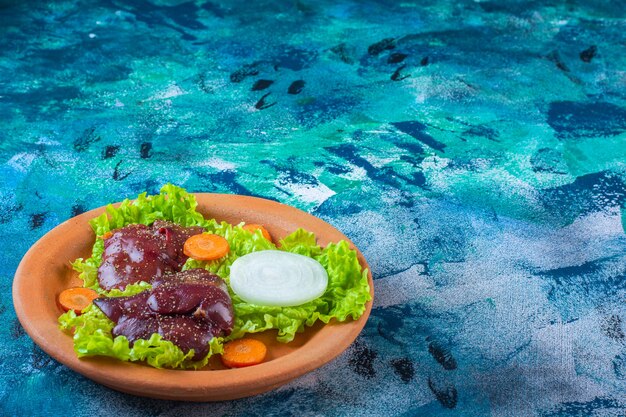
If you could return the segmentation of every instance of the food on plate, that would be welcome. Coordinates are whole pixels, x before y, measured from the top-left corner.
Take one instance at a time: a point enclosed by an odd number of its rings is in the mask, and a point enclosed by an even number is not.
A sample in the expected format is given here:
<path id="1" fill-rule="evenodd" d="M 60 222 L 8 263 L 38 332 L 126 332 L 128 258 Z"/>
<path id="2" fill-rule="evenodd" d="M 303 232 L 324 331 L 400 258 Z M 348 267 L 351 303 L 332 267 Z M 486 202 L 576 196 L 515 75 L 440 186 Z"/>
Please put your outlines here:
<path id="1" fill-rule="evenodd" d="M 291 342 L 297 334 L 317 322 L 356 320 L 364 313 L 366 303 L 371 299 L 366 270 L 362 269 L 355 252 L 345 240 L 320 247 L 313 233 L 300 228 L 275 243 L 265 237 L 262 229 L 236 225 L 205 218 L 198 212 L 195 197 L 179 187 L 166 184 L 159 194 L 149 196 L 144 193 L 132 201 L 126 200 L 116 207 L 108 205 L 105 213 L 89 221 L 95 235 L 91 256 L 85 259 L 80 258 L 71 263 L 86 287 L 97 292 L 100 296 L 79 315 L 73 309 L 59 316 L 60 328 L 73 334 L 74 349 L 79 357 L 102 355 L 126 361 L 143 361 L 152 366 L 184 369 L 204 367 L 212 355 L 221 354 L 230 343 L 252 334 L 276 329 L 278 342 Z M 259 262 L 268 263 L 261 258 L 268 256 L 291 258 L 298 255 L 315 264 L 319 275 L 322 268 L 327 276 L 324 290 L 319 282 L 305 297 L 293 299 L 294 288 L 283 292 L 284 297 L 292 296 L 289 306 L 257 304 L 258 300 L 237 294 L 233 280 L 238 267 L 237 262 L 245 266 L 247 256 L 260 256 Z M 220 257 L 210 260 L 194 259 L 194 249 L 185 252 L 185 242 L 206 237 L 218 245 Z M 271 260 L 272 267 L 282 267 Z M 223 251 L 223 240 L 228 249 Z"/>
<path id="2" fill-rule="evenodd" d="M 75 314 L 79 314 L 92 303 L 92 301 L 98 297 L 98 293 L 88 288 L 80 287 L 75 287 L 64 290 L 60 293 L 58 299 L 60 306 L 66 311 L 73 310 Z"/>
<path id="3" fill-rule="evenodd" d="M 233 292 L 246 302 L 262 306 L 271 306 L 286 307 L 302 305 L 319 297 L 325 292 L 328 282 L 328 274 L 322 265 L 316 260 L 306 256 L 278 250 L 267 250 L 250 253 L 239 258 L 230 266 L 230 284 Z"/>
<path id="4" fill-rule="evenodd" d="M 151 290 L 125 297 L 105 297 L 97 298 L 94 303 L 115 325 L 111 333 L 113 337 L 125 336 L 131 346 L 139 339 L 149 339 L 152 334 L 159 334 L 163 340 L 171 341 L 186 354 L 193 350 L 192 360 L 200 360 L 208 354 L 210 340 L 215 337 L 223 337 L 229 335 L 233 326 L 233 307 L 225 284 L 219 277 L 203 269 L 193 269 L 170 275 L 163 275 Z"/>
<path id="5" fill-rule="evenodd" d="M 189 237 L 203 233 L 202 227 L 191 227 L 185 228 L 171 222 L 161 220 L 157 220 L 149 227 L 142 224 L 131 224 L 110 232 L 110 236 L 105 239 L 102 263 L 98 269 L 98 279 L 100 287 L 106 290 L 114 289 L 123 289 L 129 284 L 136 283 L 142 281 L 149 282 L 153 279 L 162 275 L 180 271 L 188 257 L 183 251 L 183 244 Z"/>
<path id="6" fill-rule="evenodd" d="M 224 346 L 224 351 L 221 356 L 222 363 L 229 368 L 240 368 L 260 364 L 265 358 L 267 352 L 267 348 L 265 344 L 259 340 L 248 338 L 244 338 L 228 342 Z"/>
<path id="7" fill-rule="evenodd" d="M 215 234 L 203 233 L 189 237 L 184 244 L 184 254 L 193 259 L 203 261 L 212 261 L 223 257 L 227 255 L 230 249 L 228 242 L 224 237 Z"/>
<path id="8" fill-rule="evenodd" d="M 257 230 L 261 231 L 262 236 L 269 241 L 272 241 L 272 238 L 269 232 L 263 225 L 251 223 L 252 224 L 246 224 L 241 228 L 248 231 L 254 234 Z"/>

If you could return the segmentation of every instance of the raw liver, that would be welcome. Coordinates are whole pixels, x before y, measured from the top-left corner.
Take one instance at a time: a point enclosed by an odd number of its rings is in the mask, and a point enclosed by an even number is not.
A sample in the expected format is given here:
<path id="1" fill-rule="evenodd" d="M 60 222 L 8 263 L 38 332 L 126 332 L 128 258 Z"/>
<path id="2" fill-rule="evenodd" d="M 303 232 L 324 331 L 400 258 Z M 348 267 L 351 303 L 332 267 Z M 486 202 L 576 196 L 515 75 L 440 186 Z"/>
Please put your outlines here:
<path id="1" fill-rule="evenodd" d="M 194 348 L 194 360 L 201 360 L 208 352 L 210 340 L 216 336 L 226 336 L 232 331 L 234 320 L 232 303 L 224 282 L 218 277 L 203 269 L 194 269 L 165 276 L 150 290 L 132 296 L 124 297 L 99 298 L 93 301 L 111 321 L 117 323 L 112 332 L 114 337 L 121 335 L 126 337 L 132 345 L 137 339 L 147 339 L 154 333 L 160 334 L 164 340 L 169 340 L 186 353 Z"/>
<path id="2" fill-rule="evenodd" d="M 106 290 L 115 289 L 123 289 L 129 284 L 142 281 L 149 282 L 166 274 L 180 271 L 187 258 L 183 252 L 183 244 L 190 236 L 202 233 L 204 228 L 198 227 L 184 228 L 173 223 L 160 220 L 156 220 L 151 227 L 139 224 L 128 225 L 113 232 L 112 236 L 105 240 L 103 258 L 101 265 L 98 270 L 98 278 L 100 286 Z"/>

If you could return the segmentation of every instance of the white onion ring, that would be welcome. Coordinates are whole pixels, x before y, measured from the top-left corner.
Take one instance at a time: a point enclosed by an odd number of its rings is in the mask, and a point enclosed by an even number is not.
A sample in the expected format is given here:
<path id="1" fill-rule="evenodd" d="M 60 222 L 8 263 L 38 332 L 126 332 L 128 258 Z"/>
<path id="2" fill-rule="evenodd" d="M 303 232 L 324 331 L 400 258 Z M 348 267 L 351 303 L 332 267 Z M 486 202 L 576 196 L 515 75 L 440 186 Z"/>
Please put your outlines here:
<path id="1" fill-rule="evenodd" d="M 265 250 L 248 254 L 235 260 L 230 269 L 230 285 L 235 294 L 248 303 L 265 306 L 277 306 L 284 307 L 300 305 L 319 297 L 324 293 L 328 284 L 328 274 L 322 265 L 317 261 L 309 257 L 278 250 Z"/>

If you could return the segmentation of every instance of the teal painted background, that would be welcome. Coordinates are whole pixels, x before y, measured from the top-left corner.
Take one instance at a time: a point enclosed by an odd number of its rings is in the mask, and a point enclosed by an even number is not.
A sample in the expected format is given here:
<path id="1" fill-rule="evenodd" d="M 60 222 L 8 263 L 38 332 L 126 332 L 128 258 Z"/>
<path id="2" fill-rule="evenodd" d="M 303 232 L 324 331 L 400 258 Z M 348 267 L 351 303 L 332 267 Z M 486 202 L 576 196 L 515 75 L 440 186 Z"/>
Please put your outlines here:
<path id="1" fill-rule="evenodd" d="M 626 197 L 626 5 L 622 2 L 580 1 L 556 2 L 447 1 L 401 2 L 367 1 L 223 2 L 100 1 L 0 2 L 0 230 L 3 235 L 0 270 L 0 415 L 150 416 L 253 415 L 396 416 L 626 416 L 626 239 L 624 228 Z M 32 343 L 16 319 L 10 295 L 14 270 L 29 247 L 55 225 L 81 212 L 146 191 L 155 192 L 168 181 L 196 192 L 225 192 L 268 197 L 313 213 L 345 232 L 365 253 L 375 278 L 376 298 L 371 318 L 357 342 L 334 362 L 276 391 L 250 399 L 214 404 L 191 404 L 143 399 L 114 392 L 79 376 L 53 360 Z"/>

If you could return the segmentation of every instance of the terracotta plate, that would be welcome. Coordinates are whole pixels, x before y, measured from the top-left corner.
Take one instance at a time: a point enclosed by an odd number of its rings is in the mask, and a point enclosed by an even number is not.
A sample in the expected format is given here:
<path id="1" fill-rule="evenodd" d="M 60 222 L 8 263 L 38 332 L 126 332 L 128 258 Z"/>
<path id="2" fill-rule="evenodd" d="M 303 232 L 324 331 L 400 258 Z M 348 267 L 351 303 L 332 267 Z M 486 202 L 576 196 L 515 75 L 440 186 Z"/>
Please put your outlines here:
<path id="1" fill-rule="evenodd" d="M 194 401 L 210 401 L 234 399 L 254 395 L 276 388 L 325 364 L 337 356 L 353 342 L 364 326 L 371 310 L 372 301 L 368 303 L 365 313 L 359 320 L 310 327 L 289 344 L 276 343 L 274 331 L 255 336 L 268 344 L 268 357 L 266 362 L 256 366 L 238 369 L 224 369 L 218 358 L 214 358 L 205 369 L 196 371 L 156 369 L 140 363 L 130 363 L 102 357 L 78 359 L 73 350 L 72 337 L 57 328 L 57 318 L 62 312 L 56 302 L 58 294 L 64 289 L 81 284 L 77 274 L 69 268 L 68 262 L 80 257 L 88 257 L 95 237 L 87 221 L 105 211 L 103 207 L 75 217 L 58 226 L 41 238 L 26 254 L 18 267 L 13 284 L 13 297 L 16 313 L 26 332 L 49 355 L 74 370 L 108 387 L 131 394 L 166 399 Z M 245 196 L 218 194 L 196 194 L 199 211 L 206 217 L 236 224 L 242 222 L 264 224 L 276 241 L 300 227 L 316 233 L 320 246 L 348 238 L 325 222 L 300 210 L 272 201 Z M 364 268 L 369 267 L 359 251 L 359 260 Z M 372 278 L 370 273 L 369 282 L 373 296 Z"/>

